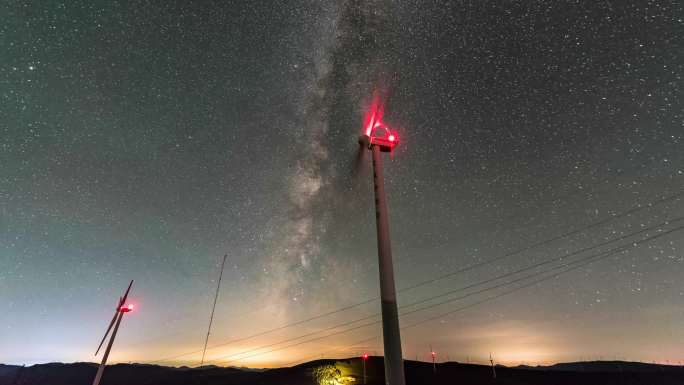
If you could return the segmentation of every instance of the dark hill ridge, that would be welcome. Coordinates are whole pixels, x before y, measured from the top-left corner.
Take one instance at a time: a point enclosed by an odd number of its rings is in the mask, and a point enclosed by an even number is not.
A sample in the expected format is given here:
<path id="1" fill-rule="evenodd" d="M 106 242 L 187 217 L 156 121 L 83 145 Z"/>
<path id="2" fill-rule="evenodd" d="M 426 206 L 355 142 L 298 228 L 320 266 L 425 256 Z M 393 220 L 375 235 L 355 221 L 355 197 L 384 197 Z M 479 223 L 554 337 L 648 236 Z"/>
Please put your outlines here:
<path id="1" fill-rule="evenodd" d="M 578 371 L 583 372 L 612 372 L 616 371 L 633 372 L 651 372 L 660 371 L 671 368 L 680 368 L 682 367 L 674 366 L 653 364 L 638 362 L 616 361 L 590 361 L 586 362 L 579 362 L 561 363 L 548 366 L 544 366 L 528 367 L 529 369 L 538 370 Z"/>
<path id="2" fill-rule="evenodd" d="M 684 367 L 617 361 L 579 362 L 558 364 L 546 367 L 511 367 L 497 366 L 497 380 L 493 379 L 490 366 L 451 362 L 438 364 L 435 374 L 431 363 L 406 361 L 407 385 L 473 384 L 510 385 L 575 385 L 633 385 L 642 384 L 657 385 L 684 384 Z M 287 368 L 259 370 L 210 366 L 200 368 L 176 367 L 136 364 L 120 364 L 107 366 L 101 385 L 252 385 L 314 385 L 316 381 L 312 373 L 314 369 L 328 365 L 335 365 L 341 376 L 347 376 L 347 380 L 354 378 L 350 383 L 363 384 L 360 359 L 355 358 L 344 360 L 319 360 Z M 95 374 L 97 363 L 50 363 L 24 367 L 0 364 L 0 385 L 90 385 Z M 384 383 L 383 362 L 382 357 L 371 357 L 367 363 L 368 385 L 380 385 Z"/>

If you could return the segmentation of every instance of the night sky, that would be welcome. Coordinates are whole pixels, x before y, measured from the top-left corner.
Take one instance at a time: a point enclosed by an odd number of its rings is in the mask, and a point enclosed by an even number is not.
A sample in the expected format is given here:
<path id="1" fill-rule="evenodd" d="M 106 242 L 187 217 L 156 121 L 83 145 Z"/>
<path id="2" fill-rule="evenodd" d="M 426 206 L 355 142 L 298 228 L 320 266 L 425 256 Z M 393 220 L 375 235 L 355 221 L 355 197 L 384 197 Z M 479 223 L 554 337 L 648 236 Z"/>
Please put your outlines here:
<path id="1" fill-rule="evenodd" d="M 0 336 L 0 363 L 99 361 L 93 354 L 127 282 L 135 280 L 131 296 L 137 310 L 126 315 L 109 362 L 153 362 L 168 365 L 198 365 L 222 257 L 228 255 L 207 355 L 209 365 L 279 366 L 317 358 L 383 353 L 378 323 L 312 341 L 306 340 L 378 320 L 373 318 L 334 328 L 380 311 L 378 300 L 351 307 L 379 295 L 372 186 L 367 172 L 354 177 L 352 169 L 364 112 L 375 90 L 383 90 L 386 121 L 398 130 L 402 144 L 384 160 L 398 290 L 474 265 L 479 266 L 398 294 L 398 302 L 402 312 L 453 298 L 457 300 L 401 316 L 404 357 L 427 360 L 431 344 L 441 360 L 485 362 L 491 352 L 498 362 L 535 364 L 598 358 L 667 362 L 684 361 L 684 195 L 684 97 L 684 9 L 679 1 L 420 1 L 111 1 L 28 2 L 0 0 Z M 518 278 L 622 245 L 624 249 L 535 284 Z M 252 338 L 243 338 L 344 307 L 343 311 Z M 549 263 L 496 281 L 492 279 L 545 261 Z M 446 296 L 439 295 L 469 286 L 473 288 Z"/>

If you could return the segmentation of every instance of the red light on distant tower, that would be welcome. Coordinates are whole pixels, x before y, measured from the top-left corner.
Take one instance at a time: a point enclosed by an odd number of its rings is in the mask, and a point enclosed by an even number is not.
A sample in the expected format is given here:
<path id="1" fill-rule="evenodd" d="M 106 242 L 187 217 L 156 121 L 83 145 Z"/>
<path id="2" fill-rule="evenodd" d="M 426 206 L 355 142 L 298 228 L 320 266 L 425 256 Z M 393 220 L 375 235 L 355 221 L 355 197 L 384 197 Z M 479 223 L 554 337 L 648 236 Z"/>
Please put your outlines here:
<path id="1" fill-rule="evenodd" d="M 363 383 L 364 385 L 367 383 L 366 368 L 366 361 L 367 361 L 369 357 L 368 353 L 364 353 L 362 356 L 363 370 Z"/>
<path id="2" fill-rule="evenodd" d="M 432 346 L 430 346 L 430 353 L 432 357 L 433 368 L 433 372 L 436 373 L 436 353 L 432 348 Z"/>

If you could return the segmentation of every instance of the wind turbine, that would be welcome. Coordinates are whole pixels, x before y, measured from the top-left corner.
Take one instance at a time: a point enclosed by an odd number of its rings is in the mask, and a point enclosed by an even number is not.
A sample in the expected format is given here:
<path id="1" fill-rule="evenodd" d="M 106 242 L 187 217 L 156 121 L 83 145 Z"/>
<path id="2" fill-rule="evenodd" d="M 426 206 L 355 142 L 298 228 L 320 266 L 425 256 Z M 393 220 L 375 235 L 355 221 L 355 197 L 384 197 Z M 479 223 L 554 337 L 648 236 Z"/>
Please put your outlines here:
<path id="1" fill-rule="evenodd" d="M 405 385 L 405 381 L 396 296 L 391 248 L 387 202 L 386 202 L 381 152 L 393 152 L 400 141 L 395 131 L 391 130 L 382 120 L 384 109 L 376 93 L 371 106 L 364 117 L 364 132 L 359 139 L 360 146 L 356 163 L 357 168 L 363 162 L 365 151 L 369 150 L 372 154 L 373 174 L 376 215 L 377 245 L 378 249 L 382 321 L 384 350 L 385 376 L 385 382 L 389 385 Z"/>
<path id="2" fill-rule="evenodd" d="M 118 304 L 115 310 L 115 313 L 95 353 L 97 355 L 104 342 L 113 326 L 114 326 L 111 337 L 109 341 L 102 359 L 101 363 L 98 368 L 96 375 L 93 381 L 92 385 L 99 385 L 101 379 L 105 368 L 108 357 L 124 314 L 133 310 L 134 306 L 131 304 L 125 305 L 129 293 L 133 283 L 132 279 L 123 297 L 120 297 Z"/>
<path id="3" fill-rule="evenodd" d="M 436 373 L 436 353 L 433 349 L 431 344 L 430 347 L 430 354 L 432 359 L 433 367 L 433 373 Z"/>
<path id="4" fill-rule="evenodd" d="M 493 376 L 494 379 L 498 378 L 497 377 L 495 367 L 494 360 L 493 360 L 491 352 L 490 351 L 489 359 L 491 364 Z"/>

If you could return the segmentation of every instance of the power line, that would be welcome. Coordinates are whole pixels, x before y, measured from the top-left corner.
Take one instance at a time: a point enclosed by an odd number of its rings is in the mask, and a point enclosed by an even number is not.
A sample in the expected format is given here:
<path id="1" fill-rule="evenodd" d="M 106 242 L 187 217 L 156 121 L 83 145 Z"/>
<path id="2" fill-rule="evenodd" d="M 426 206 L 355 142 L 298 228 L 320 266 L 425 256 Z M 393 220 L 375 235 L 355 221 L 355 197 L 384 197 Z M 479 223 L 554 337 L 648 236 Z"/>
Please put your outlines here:
<path id="1" fill-rule="evenodd" d="M 306 319 L 287 324 L 261 332 L 235 339 L 230 340 L 226 342 L 208 347 L 209 350 L 247 340 L 268 334 L 274 332 L 309 322 L 313 320 L 321 318 L 353 308 L 375 301 L 378 298 L 374 298 L 366 301 L 341 308 Z M 173 356 L 153 361 L 148 361 L 148 363 L 155 362 L 162 362 L 200 352 L 202 350 L 195 350 L 197 351 L 188 352 Z"/>
<path id="2" fill-rule="evenodd" d="M 374 318 L 379 314 L 372 315 L 347 322 L 296 337 L 284 340 L 274 344 L 268 344 L 246 351 L 222 357 L 220 358 L 227 358 L 263 349 L 276 345 L 293 341 L 324 332 L 331 331 L 338 328 Z M 661 224 L 647 228 L 613 240 L 597 245 L 583 249 L 582 251 L 586 251 L 590 249 L 600 247 L 606 244 L 621 240 L 644 232 L 668 223 L 667 221 Z M 502 275 L 471 285 L 450 292 L 450 294 L 487 283 L 512 275 L 512 273 L 507 273 Z M 417 309 L 403 314 L 410 314 L 419 311 L 438 306 L 444 303 L 453 302 L 453 299 L 444 302 Z M 514 273 L 517 273 L 537 267 L 549 262 L 542 262 L 530 267 L 522 269 Z M 459 298 L 460 299 L 492 289 L 490 288 L 475 292 Z M 422 300 L 415 303 L 402 306 L 401 308 L 412 306 L 418 303 L 426 302 L 426 300 Z M 370 324 L 365 324 L 351 330 L 377 323 L 377 321 Z M 443 294 L 426 299 L 429 300 L 444 296 Z M 676 222 L 684 218 L 677 218 L 669 222 Z M 505 284 L 500 284 L 493 287 L 494 289 L 505 285 Z M 575 251 L 572 255 L 579 253 Z M 527 277 L 527 278 L 534 276 L 534 274 Z M 517 282 L 521 279 L 519 279 L 512 282 Z M 334 333 L 333 335 L 340 333 Z M 211 360 L 216 361 L 217 359 Z"/>
<path id="3" fill-rule="evenodd" d="M 530 250 L 582 232 L 605 224 L 617 219 L 622 218 L 654 206 L 677 199 L 684 195 L 684 191 L 680 193 L 673 194 L 648 203 L 644 205 L 638 205 L 630 209 L 625 211 L 588 225 L 533 244 L 485 261 L 470 265 L 460 269 L 418 283 L 398 290 L 400 292 L 412 290 L 456 275 L 465 272 L 481 267 Z M 277 327 L 236 339 L 231 340 L 209 347 L 209 350 L 235 343 L 265 335 L 270 333 L 306 323 L 373 302 L 379 299 L 379 296 L 324 313 Z M 197 350 L 163 358 L 158 360 L 148 361 L 148 363 L 169 361 L 178 358 L 200 352 L 202 350 Z"/>
<path id="4" fill-rule="evenodd" d="M 526 267 L 483 281 L 450 291 L 441 294 L 430 298 L 424 299 L 401 307 L 407 307 L 426 302 L 477 286 L 491 282 L 526 271 L 534 269 L 544 265 L 558 261 L 559 262 L 572 256 L 578 255 L 586 251 L 604 246 L 608 244 L 620 241 L 631 237 L 654 229 L 663 226 L 684 220 L 684 216 L 665 221 L 657 225 L 651 226 L 643 229 L 605 242 L 595 245 L 586 247 L 565 255 L 556 259 L 548 259 Z"/>
<path id="5" fill-rule="evenodd" d="M 603 253 L 596 254 L 587 258 L 581 263 L 576 266 L 568 266 L 571 264 L 582 260 L 580 260 L 570 263 L 564 270 L 547 275 L 542 278 L 489 297 L 435 316 L 407 325 L 401 327 L 402 330 L 418 326 L 427 322 L 436 320 L 484 303 L 494 300 L 521 290 L 538 284 L 560 275 L 577 269 L 623 251 L 628 250 L 630 246 L 635 247 L 640 244 L 648 242 L 652 240 L 672 233 L 676 231 L 683 230 L 684 226 L 682 226 L 651 237 L 648 237 L 631 245 L 625 245 L 615 248 Z M 454 301 L 450 300 L 402 314 L 405 315 L 437 306 Z M 379 337 L 375 336 L 354 342 L 344 348 L 371 341 Z M 523 280 L 538 275 L 534 274 L 506 283 L 508 284 Z M 559 268 L 555 267 L 540 273 L 545 273 Z M 275 350 L 263 352 L 264 354 L 275 351 Z M 351 331 L 358 328 L 352 328 L 345 331 Z M 462 299 L 470 295 L 457 298 Z M 242 359 L 251 357 L 251 356 L 240 358 Z M 495 287 L 486 290 L 497 288 Z M 470 294 L 477 294 L 478 292 Z"/>
<path id="6" fill-rule="evenodd" d="M 528 275 L 528 276 L 470 293 L 456 299 L 447 300 L 436 304 L 430 305 L 401 314 L 404 315 L 410 314 L 422 311 L 488 291 L 515 283 L 565 267 L 566 269 L 559 272 L 553 273 L 531 283 L 517 287 L 509 291 L 492 296 L 485 299 L 419 322 L 402 327 L 401 329 L 413 327 L 428 321 L 448 315 L 512 293 L 522 289 L 542 282 L 549 279 L 613 255 L 617 253 L 653 240 L 677 231 L 684 229 L 684 225 L 671 230 L 634 242 L 630 244 L 617 247 L 604 252 L 600 253 L 542 271 Z M 229 361 L 227 362 L 232 362 L 304 344 L 377 324 L 380 321 L 373 321 L 344 330 L 313 338 L 266 351 L 257 353 Z M 221 357 L 211 361 L 217 361 L 224 358 L 236 356 L 292 341 L 325 331 L 332 330 L 375 317 L 379 314 L 366 317 L 308 334 L 234 354 Z M 576 264 L 578 266 L 570 266 Z"/>
<path id="7" fill-rule="evenodd" d="M 419 283 L 402 289 L 401 291 L 409 290 L 447 278 L 452 276 L 458 274 L 478 268 L 521 253 L 542 246 L 549 244 L 558 240 L 578 234 L 582 232 L 605 224 L 617 219 L 621 218 L 662 203 L 674 200 L 684 195 L 684 191 L 660 199 L 643 206 L 638 205 L 626 211 L 593 223 L 581 228 L 575 229 L 543 241 L 538 242 L 494 258 L 478 263 L 467 266 L 463 268 Z"/>
<path id="8" fill-rule="evenodd" d="M 627 250 L 631 247 L 635 247 L 633 243 L 632 245 L 627 245 L 619 246 L 604 252 L 586 257 L 557 266 L 535 273 L 500 284 L 476 291 L 459 297 L 453 298 L 434 304 L 413 310 L 402 314 L 403 315 L 411 314 L 439 306 L 469 297 L 473 295 L 501 287 L 504 287 L 513 283 L 518 283 L 545 273 L 562 268 L 568 267 L 578 263 L 580 265 L 572 269 L 583 266 L 622 251 Z M 639 242 L 635 242 L 636 245 L 644 242 L 640 241 Z M 684 226 L 683 226 L 677 229 L 684 229 Z M 657 238 L 655 237 L 648 239 L 651 240 Z"/>

